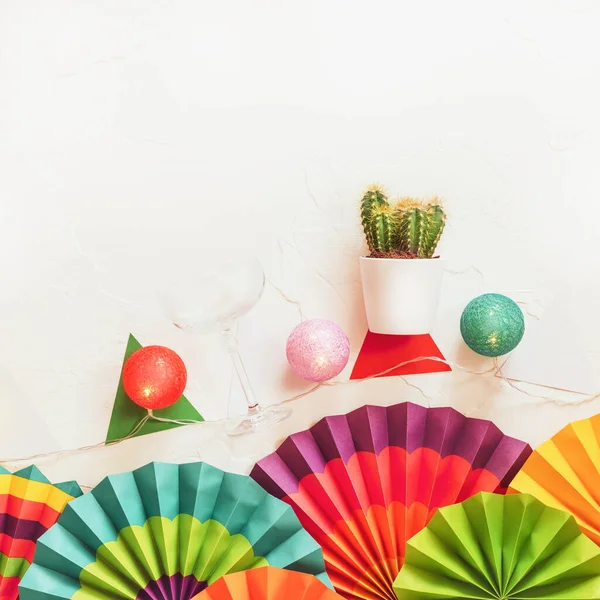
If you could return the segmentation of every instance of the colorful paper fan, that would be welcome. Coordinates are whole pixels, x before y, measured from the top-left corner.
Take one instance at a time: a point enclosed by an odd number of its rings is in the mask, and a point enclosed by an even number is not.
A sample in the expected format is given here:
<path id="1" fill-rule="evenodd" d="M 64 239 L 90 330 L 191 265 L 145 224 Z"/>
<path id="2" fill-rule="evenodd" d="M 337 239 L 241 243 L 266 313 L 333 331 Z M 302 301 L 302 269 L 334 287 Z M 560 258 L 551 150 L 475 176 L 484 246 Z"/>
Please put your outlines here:
<path id="1" fill-rule="evenodd" d="M 225 472 L 204 463 L 179 464 L 151 463 L 137 470 L 107 477 L 89 493 L 69 504 L 57 523 L 39 540 L 33 564 L 20 585 L 21 600 L 63 599 L 86 600 L 110 599 L 188 600 L 224 574 L 260 566 L 271 565 L 314 574 L 328 584 L 321 549 L 302 527 L 290 507 L 269 495 L 249 477 Z"/>
<path id="2" fill-rule="evenodd" d="M 530 495 L 501 495 L 481 493 L 460 504 L 439 509 L 428 525 L 408 542 L 405 563 L 394 585 L 397 596 L 400 600 L 466 599 L 536 599 L 589 600 L 600 597 L 600 549 L 583 535 L 572 516 L 562 511 L 548 507 Z"/>
<path id="3" fill-rule="evenodd" d="M 32 562 L 37 540 L 45 531 L 55 523 L 67 503 L 75 497 L 81 495 L 81 491 L 75 482 L 52 485 L 36 467 L 32 466 L 12 474 L 0 466 L 0 599 L 5 600 L 15 600 L 18 596 L 18 584 Z"/>
<path id="4" fill-rule="evenodd" d="M 584 533 L 590 537 L 596 544 L 600 545 L 600 414 L 590 418 L 571 423 L 535 450 L 515 477 L 510 486 L 510 491 L 522 492 L 531 494 L 546 504 L 572 513 Z"/>
<path id="5" fill-rule="evenodd" d="M 337 591 L 349 599 L 394 599 L 392 584 L 402 564 L 406 540 L 424 527 L 436 508 L 463 500 L 480 491 L 503 491 L 532 450 L 527 444 L 506 436 L 489 421 L 468 418 L 450 408 L 425 408 L 408 402 L 389 407 L 365 406 L 346 415 L 327 417 L 308 430 L 290 436 L 275 453 L 258 462 L 251 474 L 266 490 L 291 505 L 307 530 L 323 547 L 328 572 Z"/>
<path id="6" fill-rule="evenodd" d="M 312 575 L 270 567 L 263 567 L 224 576 L 211 585 L 207 589 L 196 596 L 194 600 L 337 600 L 341 600 L 339 596 Z"/>

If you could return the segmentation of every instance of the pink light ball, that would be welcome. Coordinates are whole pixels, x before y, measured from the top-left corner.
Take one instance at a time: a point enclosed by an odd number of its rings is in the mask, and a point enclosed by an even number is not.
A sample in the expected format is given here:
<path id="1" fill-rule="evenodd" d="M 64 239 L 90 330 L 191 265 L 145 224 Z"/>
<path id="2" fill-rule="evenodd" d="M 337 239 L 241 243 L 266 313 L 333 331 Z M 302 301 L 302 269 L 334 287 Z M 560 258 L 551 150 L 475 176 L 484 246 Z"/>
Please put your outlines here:
<path id="1" fill-rule="evenodd" d="M 314 319 L 305 321 L 296 326 L 288 338 L 286 348 L 286 353 L 289 364 L 297 375 L 306 380 L 316 382 L 326 381 L 338 375 L 344 368 L 348 362 L 350 349 L 349 339 L 341 328 L 332 321 L 320 319 Z"/>

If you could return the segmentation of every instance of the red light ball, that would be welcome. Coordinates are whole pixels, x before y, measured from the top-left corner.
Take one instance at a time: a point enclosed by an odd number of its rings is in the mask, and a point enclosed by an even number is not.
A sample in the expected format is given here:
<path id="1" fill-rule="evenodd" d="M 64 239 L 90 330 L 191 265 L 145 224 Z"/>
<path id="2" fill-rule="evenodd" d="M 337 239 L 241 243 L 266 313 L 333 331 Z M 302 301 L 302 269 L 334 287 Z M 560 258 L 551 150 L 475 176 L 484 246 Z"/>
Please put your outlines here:
<path id="1" fill-rule="evenodd" d="M 133 353 L 124 366 L 123 375 L 123 384 L 126 393 L 133 402 L 142 407 L 149 410 L 155 410 L 167 408 L 176 402 L 184 392 L 187 380 L 187 371 L 181 358 L 172 349 L 155 345 L 142 348 Z"/>

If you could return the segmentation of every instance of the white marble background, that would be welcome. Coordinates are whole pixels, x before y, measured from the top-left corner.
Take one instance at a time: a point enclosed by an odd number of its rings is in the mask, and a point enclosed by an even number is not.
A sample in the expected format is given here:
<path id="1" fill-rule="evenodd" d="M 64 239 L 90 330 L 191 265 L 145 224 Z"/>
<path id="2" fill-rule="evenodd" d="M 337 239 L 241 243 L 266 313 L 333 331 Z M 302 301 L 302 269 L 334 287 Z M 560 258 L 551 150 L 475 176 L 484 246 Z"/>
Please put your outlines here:
<path id="1" fill-rule="evenodd" d="M 160 274 L 172 259 L 189 269 L 227 246 L 258 253 L 270 280 L 262 302 L 240 325 L 239 338 L 251 377 L 263 402 L 278 402 L 310 387 L 290 374 L 283 352 L 287 335 L 303 316 L 335 319 L 351 337 L 353 362 L 366 330 L 356 259 L 363 250 L 356 205 L 362 188 L 375 179 L 401 194 L 439 194 L 446 198 L 450 220 L 441 249 L 448 263 L 435 338 L 448 359 L 483 370 L 491 364 L 464 349 L 457 326 L 461 310 L 472 297 L 486 291 L 501 291 L 524 303 L 530 325 L 546 332 L 545 354 L 521 355 L 521 372 L 529 364 L 589 389 L 591 380 L 600 392 L 599 307 L 600 147 L 600 4 L 593 0 L 510 0 L 494 3 L 471 0 L 307 0 L 300 2 L 225 0 L 0 0 L 0 427 L 0 459 L 96 444 L 105 438 L 127 337 L 132 331 L 143 344 L 166 344 L 182 355 L 189 369 L 188 397 L 207 418 L 219 418 L 240 406 L 240 395 L 218 338 L 187 336 L 169 325 L 151 293 L 161 282 Z M 262 435 L 229 440 L 218 423 L 206 423 L 131 440 L 117 446 L 37 460 L 45 472 L 56 480 L 75 478 L 89 487 L 108 473 L 133 468 L 152 460 L 182 461 L 202 459 L 242 473 L 290 433 L 307 427 L 324 415 L 351 410 L 365 403 L 389 404 L 406 399 L 433 405 L 451 405 L 470 415 L 493 419 L 506 432 L 537 444 L 571 420 L 600 412 L 600 400 L 581 403 L 585 396 L 526 386 L 530 394 L 560 398 L 561 405 L 517 392 L 500 379 L 455 373 L 385 379 L 326 388 L 295 403 L 293 418 Z"/>

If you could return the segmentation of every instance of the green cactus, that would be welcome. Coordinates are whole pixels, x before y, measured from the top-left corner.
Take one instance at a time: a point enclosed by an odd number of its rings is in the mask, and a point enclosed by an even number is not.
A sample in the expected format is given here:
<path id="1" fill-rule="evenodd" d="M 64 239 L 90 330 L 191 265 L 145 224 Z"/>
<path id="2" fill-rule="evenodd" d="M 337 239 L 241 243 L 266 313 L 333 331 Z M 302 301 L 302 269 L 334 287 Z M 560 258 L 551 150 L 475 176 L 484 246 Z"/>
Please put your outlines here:
<path id="1" fill-rule="evenodd" d="M 389 209 L 389 205 L 385 191 L 381 186 L 375 185 L 371 185 L 364 194 L 361 200 L 361 219 L 367 242 L 371 252 L 375 251 L 375 240 L 373 236 L 373 227 L 372 218 L 374 210 L 384 207 Z"/>
<path id="2" fill-rule="evenodd" d="M 409 198 L 401 199 L 394 210 L 398 224 L 398 240 L 395 247 L 400 251 L 412 254 L 419 258 L 432 258 L 443 231 L 446 217 L 438 197 L 427 203 Z"/>
<path id="3" fill-rule="evenodd" d="M 440 201 L 437 197 L 426 203 L 418 199 L 408 198 L 399 199 L 394 205 L 390 206 L 385 193 L 380 186 L 371 186 L 363 196 L 361 202 L 361 218 L 367 241 L 371 253 L 397 253 L 402 256 L 421 258 L 432 258 L 445 226 L 446 216 Z"/>
<path id="4" fill-rule="evenodd" d="M 426 212 L 421 202 L 409 198 L 400 200 L 395 209 L 395 213 L 398 224 L 398 239 L 395 247 L 400 251 L 414 255 L 419 256 L 421 255 L 427 225 Z"/>
<path id="5" fill-rule="evenodd" d="M 446 220 L 446 215 L 439 199 L 436 197 L 427 204 L 427 226 L 425 236 L 425 240 L 423 249 L 424 257 L 428 258 L 432 258 L 438 244 L 444 229 Z"/>
<path id="6" fill-rule="evenodd" d="M 394 243 L 396 236 L 396 224 L 391 210 L 389 206 L 379 206 L 372 209 L 369 222 L 370 237 L 373 245 L 372 251 L 386 253 L 393 251 L 394 247 Z"/>

